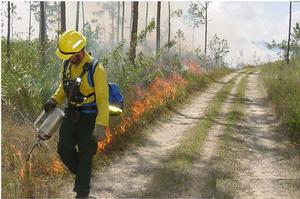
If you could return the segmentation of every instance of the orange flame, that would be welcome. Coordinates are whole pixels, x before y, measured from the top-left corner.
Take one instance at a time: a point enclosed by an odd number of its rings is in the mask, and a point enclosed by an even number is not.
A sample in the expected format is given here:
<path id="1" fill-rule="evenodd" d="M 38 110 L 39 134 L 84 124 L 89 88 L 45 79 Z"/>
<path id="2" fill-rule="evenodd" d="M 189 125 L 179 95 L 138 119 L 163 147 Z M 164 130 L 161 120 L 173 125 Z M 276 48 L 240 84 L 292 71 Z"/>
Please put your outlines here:
<path id="1" fill-rule="evenodd" d="M 24 168 L 21 168 L 19 172 L 19 176 L 22 178 L 24 178 Z"/>
<path id="2" fill-rule="evenodd" d="M 201 69 L 200 65 L 193 61 L 188 61 L 186 64 L 187 68 L 188 66 L 188 71 L 195 75 L 203 73 L 202 69 Z"/>
<path id="3" fill-rule="evenodd" d="M 170 99 L 175 99 L 177 94 L 178 88 L 183 87 L 188 83 L 183 77 L 176 73 L 172 73 L 169 77 L 156 77 L 148 87 L 144 89 L 139 86 L 134 87 L 134 92 L 136 100 L 132 102 L 129 108 L 130 116 L 122 116 L 122 121 L 117 127 L 112 130 L 116 133 L 114 134 L 120 133 L 122 134 L 142 117 L 144 113 L 152 109 L 158 105 L 162 105 L 166 103 Z M 108 144 L 111 143 L 113 137 L 111 132 L 110 132 L 109 128 L 106 128 L 106 140 L 98 142 L 98 151 L 103 152 Z"/>
<path id="4" fill-rule="evenodd" d="M 54 158 L 52 158 L 52 164 L 51 168 L 53 172 L 54 171 L 56 173 L 63 173 L 64 171 L 64 167 L 62 163 L 58 159 Z"/>
<path id="5" fill-rule="evenodd" d="M 180 76 L 179 74 L 173 73 L 168 78 L 156 77 L 147 89 L 143 89 L 138 86 L 134 88 L 136 99 L 132 104 L 129 109 L 131 113 L 131 117 L 123 117 L 123 119 L 116 131 L 123 133 L 125 132 L 127 128 L 131 126 L 141 118 L 143 114 L 158 105 L 162 105 L 166 103 L 168 99 L 175 99 L 177 92 L 178 87 L 186 86 L 187 81 Z"/>
<path id="6" fill-rule="evenodd" d="M 102 152 L 105 150 L 106 144 L 107 146 L 110 142 L 111 144 L 112 139 L 112 135 L 109 128 L 105 127 L 106 139 L 102 141 L 98 141 L 98 149 L 101 153 Z"/>
<path id="7" fill-rule="evenodd" d="M 16 147 L 17 146 L 13 144 L 9 144 L 12 149 L 14 149 L 14 150 L 16 154 L 19 158 L 21 161 L 22 159 L 22 154 L 20 150 Z M 20 174 L 18 175 L 22 178 L 24 178 L 24 169 L 25 171 L 24 165 L 20 164 L 22 165 L 18 173 Z"/>

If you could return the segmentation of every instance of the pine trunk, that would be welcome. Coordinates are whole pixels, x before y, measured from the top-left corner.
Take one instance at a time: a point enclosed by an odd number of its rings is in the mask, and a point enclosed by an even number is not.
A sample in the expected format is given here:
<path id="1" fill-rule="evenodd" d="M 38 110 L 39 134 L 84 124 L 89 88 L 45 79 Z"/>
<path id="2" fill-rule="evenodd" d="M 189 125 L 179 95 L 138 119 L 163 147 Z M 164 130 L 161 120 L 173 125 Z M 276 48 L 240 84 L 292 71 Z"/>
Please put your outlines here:
<path id="1" fill-rule="evenodd" d="M 9 39 L 13 40 L 14 34 L 14 29 L 13 31 L 14 26 L 13 28 L 14 20 L 13 22 L 14 18 L 13 15 L 15 12 L 15 8 L 13 3 L 12 1 L 10 6 L 11 12 L 10 23 L 10 27 L 11 31 L 10 30 L 11 34 L 10 36 L 11 38 Z"/>
<path id="2" fill-rule="evenodd" d="M 57 14 L 57 39 L 59 39 L 60 25 L 60 11 L 59 13 L 60 9 L 59 11 L 60 7 L 59 2 L 56 2 Z"/>
<path id="3" fill-rule="evenodd" d="M 157 20 L 156 35 L 156 55 L 158 56 L 160 48 L 160 24 L 161 8 L 161 3 L 159 0 L 157 3 Z"/>
<path id="4" fill-rule="evenodd" d="M 122 5 L 122 28 L 121 33 L 122 43 L 124 40 L 124 24 L 125 20 L 124 16 L 125 12 L 125 3 L 123 0 Z"/>
<path id="5" fill-rule="evenodd" d="M 43 66 L 43 68 L 46 64 L 46 55 L 45 50 L 46 34 L 46 30 L 45 13 L 45 2 L 41 1 L 40 4 L 40 36 L 41 56 L 41 66 Z"/>
<path id="6" fill-rule="evenodd" d="M 10 1 L 8 1 L 8 5 L 7 10 L 8 16 L 7 29 L 8 27 L 7 34 L 7 61 L 9 66 L 11 65 L 10 58 L 10 31 L 11 21 L 10 23 L 11 17 L 10 18 L 11 10 L 11 6 Z"/>
<path id="7" fill-rule="evenodd" d="M 31 39 L 31 27 L 32 29 L 31 24 L 31 12 L 32 14 L 31 9 L 31 3 L 33 2 L 29 1 L 29 25 L 28 38 L 29 42 Z"/>
<path id="8" fill-rule="evenodd" d="M 148 24 L 148 2 L 146 2 L 146 12 L 145 25 L 145 30 L 147 28 Z M 147 33 L 145 36 L 145 44 L 144 42 L 146 48 L 147 46 Z"/>
<path id="9" fill-rule="evenodd" d="M 61 3 L 61 29 L 60 33 L 62 33 L 66 31 L 66 8 L 65 3 L 63 0 Z"/>
<path id="10" fill-rule="evenodd" d="M 138 1 L 134 1 L 133 4 L 132 14 L 133 18 L 132 25 L 131 35 L 130 50 L 130 60 L 133 64 L 136 56 L 136 54 L 137 38 L 138 20 L 138 6 L 139 2 Z"/>
<path id="11" fill-rule="evenodd" d="M 195 17 L 193 20 L 193 25 L 192 38 L 192 50 L 194 47 L 194 39 L 195 25 Z"/>
<path id="12" fill-rule="evenodd" d="M 291 22 L 292 8 L 292 1 L 290 1 L 289 16 L 289 23 L 288 38 L 288 43 L 286 57 L 286 61 L 288 65 L 289 63 L 289 58 L 290 44 L 291 27 Z"/>
<path id="13" fill-rule="evenodd" d="M 131 10 L 130 22 L 130 30 L 129 28 L 130 32 L 132 30 L 132 26 L 133 14 L 133 2 L 130 2 L 131 8 L 130 12 Z"/>
<path id="14" fill-rule="evenodd" d="M 118 7 L 117 22 L 117 43 L 119 43 L 119 35 L 120 29 L 119 31 L 120 25 L 120 3 L 118 0 Z"/>
<path id="15" fill-rule="evenodd" d="M 80 3 L 78 0 L 77 4 L 76 15 L 76 25 L 75 30 L 78 31 L 79 27 L 79 15 Z"/>
<path id="16" fill-rule="evenodd" d="M 207 21 L 208 12 L 207 14 L 208 10 L 208 2 L 205 2 L 205 49 L 204 50 L 205 58 L 206 60 L 207 50 L 207 27 L 208 19 Z"/>
<path id="17" fill-rule="evenodd" d="M 168 51 L 169 53 L 170 46 L 170 42 L 171 28 L 171 15 L 170 0 L 168 3 Z"/>
<path id="18" fill-rule="evenodd" d="M 84 5 L 82 0 L 82 23 L 83 21 L 82 28 L 83 26 L 82 30 L 83 34 L 85 30 L 85 22 L 84 9 Z"/>
<path id="19" fill-rule="evenodd" d="M 114 26 L 115 28 L 114 22 L 114 18 L 113 13 L 111 17 L 112 19 L 112 24 L 111 37 L 111 51 L 113 49 L 114 43 Z"/>

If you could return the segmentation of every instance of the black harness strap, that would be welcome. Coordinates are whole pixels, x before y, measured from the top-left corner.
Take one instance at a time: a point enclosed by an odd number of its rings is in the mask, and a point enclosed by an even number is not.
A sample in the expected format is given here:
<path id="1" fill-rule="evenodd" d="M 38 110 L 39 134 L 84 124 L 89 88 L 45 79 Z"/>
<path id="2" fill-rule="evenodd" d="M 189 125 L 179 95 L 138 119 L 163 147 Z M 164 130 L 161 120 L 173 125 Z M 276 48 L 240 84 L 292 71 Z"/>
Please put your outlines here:
<path id="1" fill-rule="evenodd" d="M 80 78 L 80 83 L 79 87 L 81 84 L 82 78 L 85 74 L 87 71 L 91 71 L 92 69 L 92 65 L 93 67 L 94 59 L 92 63 L 86 63 L 83 67 L 83 69 L 81 73 L 81 74 L 75 79 Z M 69 78 L 70 78 L 69 72 L 70 74 L 69 61 L 67 60 L 65 60 L 63 64 L 64 65 L 63 78 L 63 82 Z M 71 87 L 69 91 L 64 90 L 67 94 L 68 95 L 74 91 L 75 90 L 75 86 L 73 87 Z M 86 96 L 82 94 L 86 99 L 94 95 L 94 92 L 91 93 Z M 93 79 L 92 75 L 91 78 L 92 79 Z"/>

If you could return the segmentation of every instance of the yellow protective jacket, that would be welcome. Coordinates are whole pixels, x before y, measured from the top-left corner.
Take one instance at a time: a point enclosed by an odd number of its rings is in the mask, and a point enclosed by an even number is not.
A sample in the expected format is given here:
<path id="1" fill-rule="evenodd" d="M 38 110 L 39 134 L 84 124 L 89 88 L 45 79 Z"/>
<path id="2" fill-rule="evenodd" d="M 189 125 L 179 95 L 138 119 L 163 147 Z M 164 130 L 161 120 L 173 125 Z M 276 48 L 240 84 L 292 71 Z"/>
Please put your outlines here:
<path id="1" fill-rule="evenodd" d="M 86 96 L 91 93 L 95 91 L 95 95 L 92 96 L 83 101 L 84 102 L 75 106 L 81 106 L 85 104 L 86 105 L 95 103 L 97 106 L 97 111 L 98 109 L 96 120 L 96 125 L 100 125 L 107 126 L 109 125 L 109 103 L 108 98 L 109 98 L 107 78 L 105 71 L 102 65 L 99 62 L 95 69 L 94 76 L 93 74 L 94 82 L 94 87 L 90 86 L 87 76 L 89 72 L 86 72 L 82 78 L 82 82 L 80 86 L 80 92 Z M 81 74 L 83 67 L 86 63 L 91 63 L 94 57 L 90 56 L 85 50 L 85 55 L 81 63 L 77 66 L 71 64 L 70 73 L 70 77 L 73 79 L 77 78 Z M 58 104 L 62 104 L 66 98 L 66 94 L 63 89 L 63 80 L 62 78 L 59 87 L 55 93 L 52 97 L 56 100 Z M 63 77 L 64 67 L 62 63 L 62 68 L 61 77 Z M 95 101 L 96 96 L 96 103 Z"/>

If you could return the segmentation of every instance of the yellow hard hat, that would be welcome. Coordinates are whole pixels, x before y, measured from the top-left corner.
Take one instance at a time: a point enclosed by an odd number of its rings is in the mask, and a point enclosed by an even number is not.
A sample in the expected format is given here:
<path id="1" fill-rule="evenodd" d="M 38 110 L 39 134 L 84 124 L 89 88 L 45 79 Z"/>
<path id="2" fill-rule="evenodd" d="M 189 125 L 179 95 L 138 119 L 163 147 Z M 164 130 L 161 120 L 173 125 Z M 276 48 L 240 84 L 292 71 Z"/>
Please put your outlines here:
<path id="1" fill-rule="evenodd" d="M 55 52 L 58 57 L 63 60 L 67 60 L 73 55 L 81 51 L 86 45 L 86 37 L 81 34 L 81 33 L 74 30 L 69 30 L 64 32 L 60 35 L 58 43 L 58 48 Z"/>

